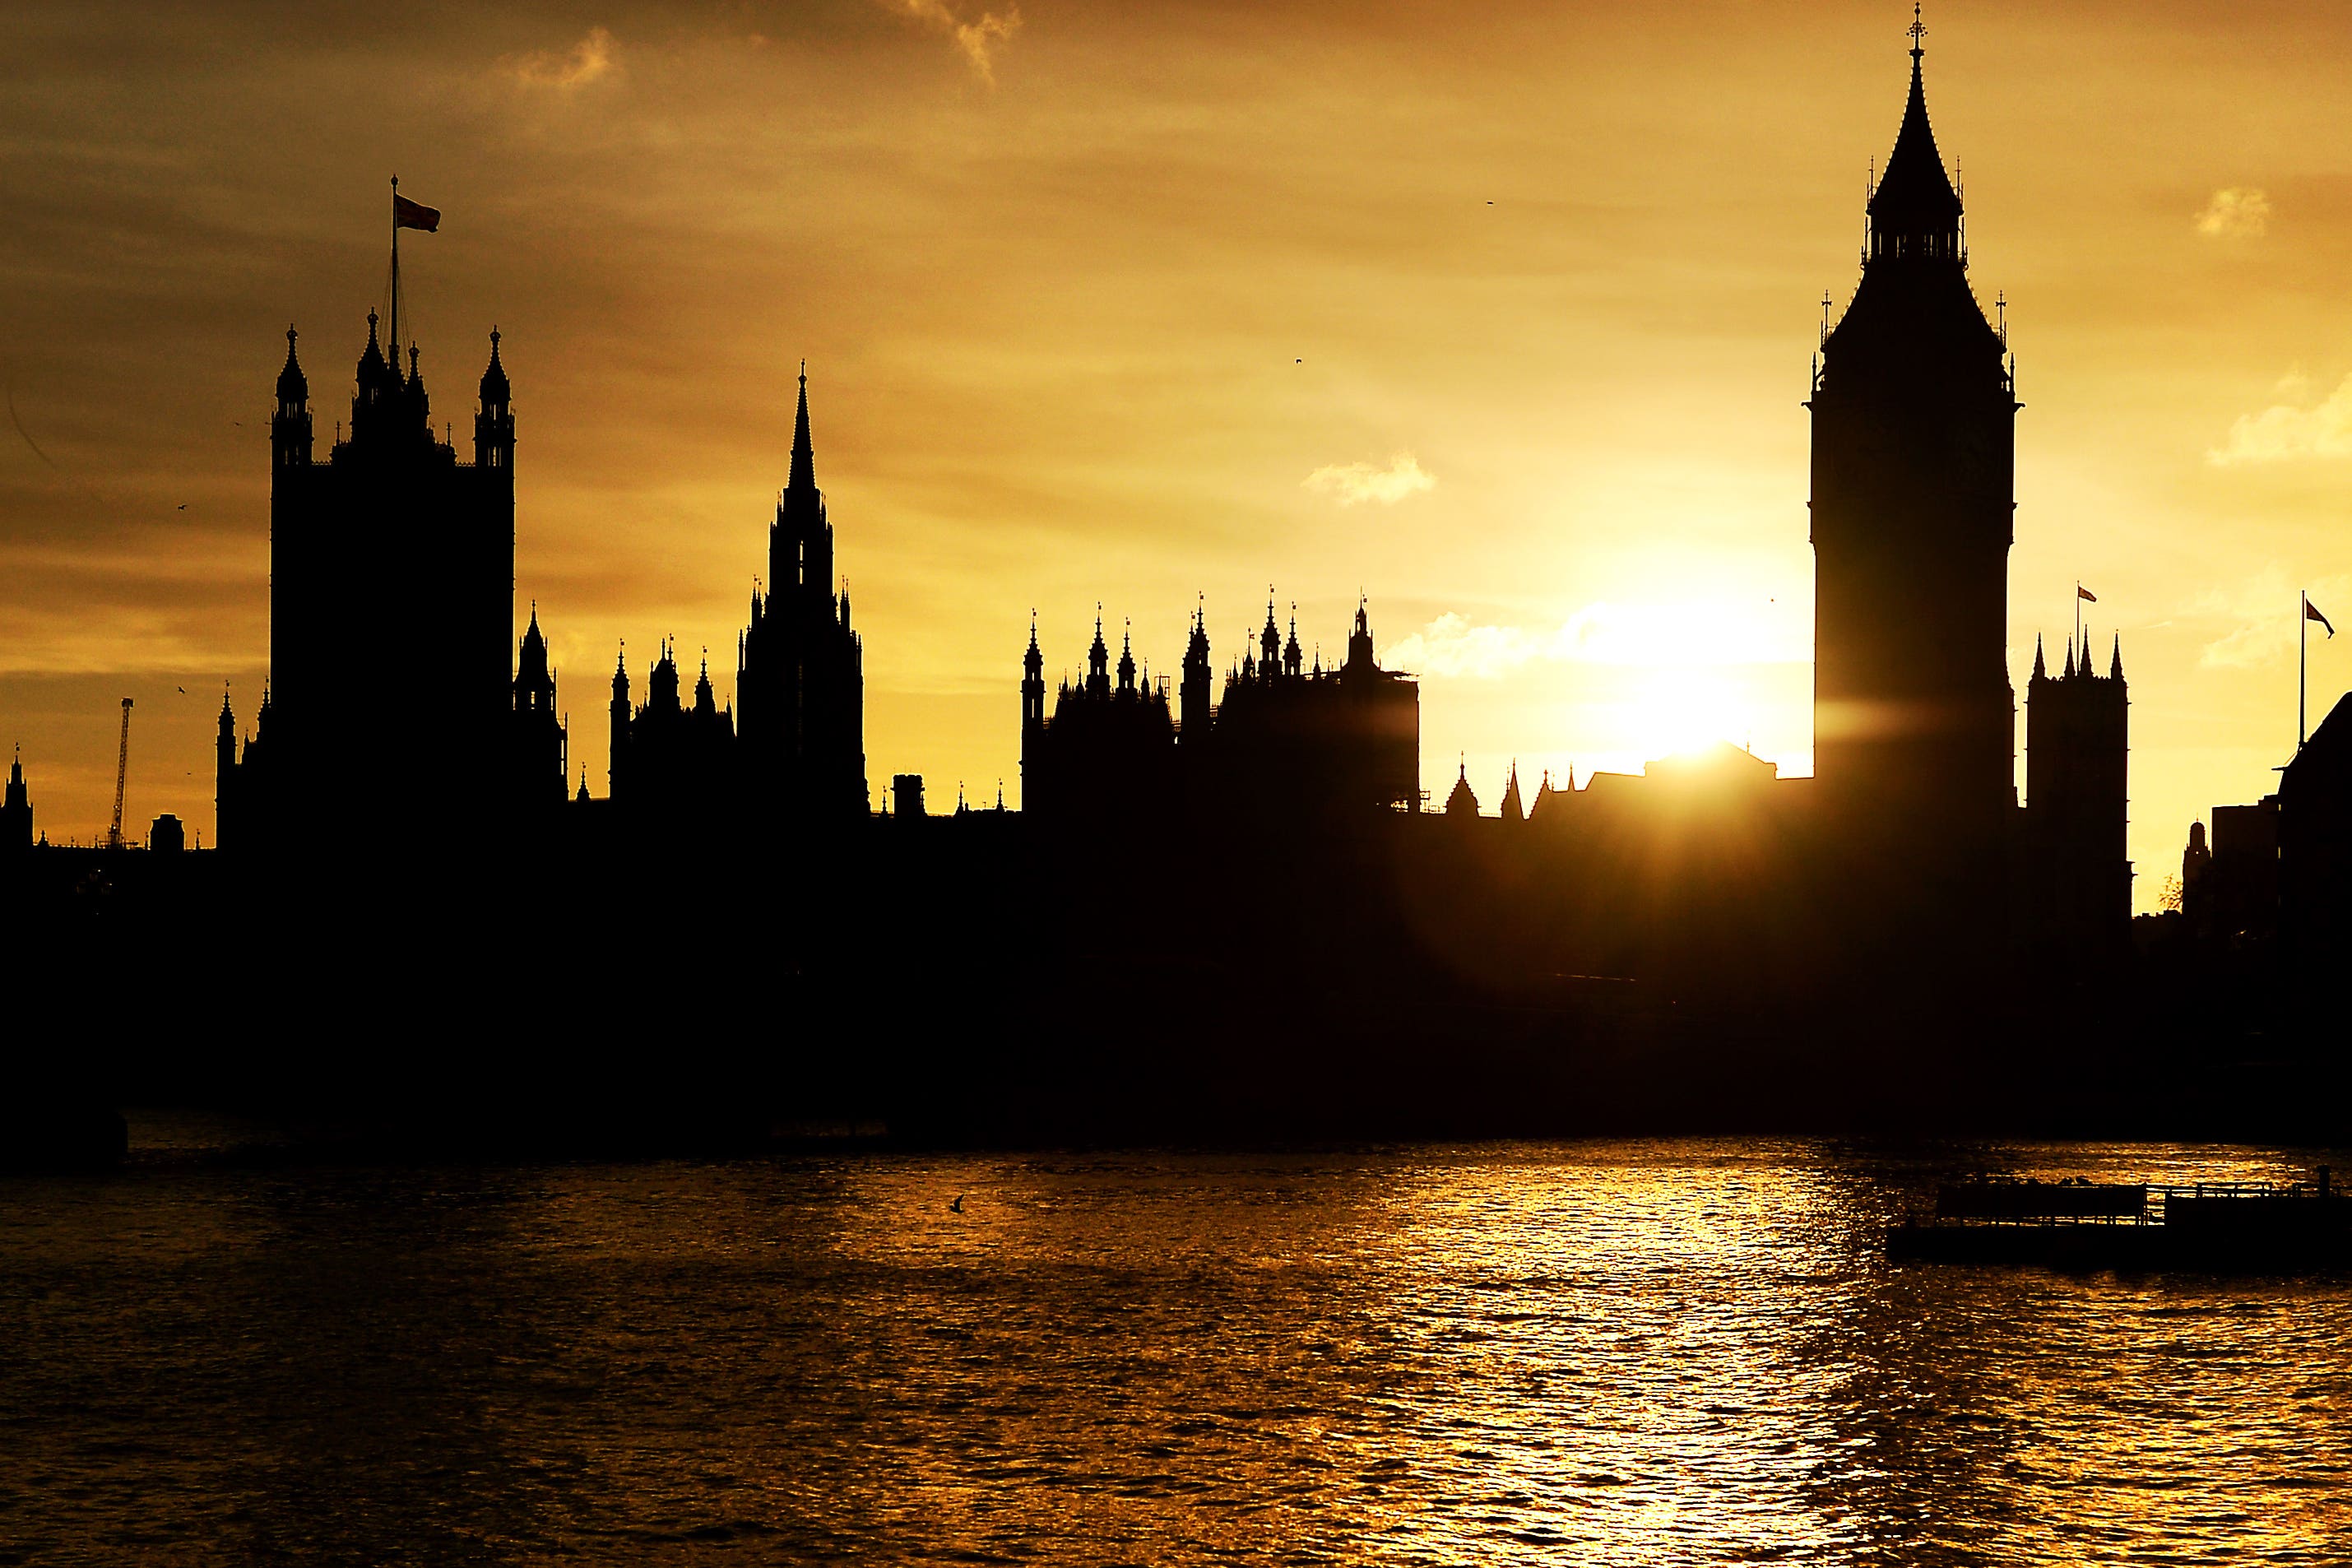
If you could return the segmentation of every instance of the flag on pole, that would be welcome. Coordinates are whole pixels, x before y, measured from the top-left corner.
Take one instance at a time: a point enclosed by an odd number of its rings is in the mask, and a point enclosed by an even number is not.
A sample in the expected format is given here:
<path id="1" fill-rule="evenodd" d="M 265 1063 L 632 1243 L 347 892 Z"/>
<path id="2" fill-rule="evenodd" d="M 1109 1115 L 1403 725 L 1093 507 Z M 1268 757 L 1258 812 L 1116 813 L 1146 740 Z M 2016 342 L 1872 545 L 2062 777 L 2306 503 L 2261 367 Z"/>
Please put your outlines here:
<path id="1" fill-rule="evenodd" d="M 421 205 L 395 193 L 393 196 L 394 227 L 417 229 L 428 232 L 436 232 L 441 215 L 440 209 Z"/>
<path id="2" fill-rule="evenodd" d="M 2326 626 L 2331 639 L 2334 634 L 2332 624 L 2306 597 L 2303 601 L 2305 620 L 2316 621 Z"/>
<path id="3" fill-rule="evenodd" d="M 2097 599 L 2095 595 L 2084 588 L 2078 582 L 2077 588 L 2078 598 L 2083 601 L 2096 603 Z"/>

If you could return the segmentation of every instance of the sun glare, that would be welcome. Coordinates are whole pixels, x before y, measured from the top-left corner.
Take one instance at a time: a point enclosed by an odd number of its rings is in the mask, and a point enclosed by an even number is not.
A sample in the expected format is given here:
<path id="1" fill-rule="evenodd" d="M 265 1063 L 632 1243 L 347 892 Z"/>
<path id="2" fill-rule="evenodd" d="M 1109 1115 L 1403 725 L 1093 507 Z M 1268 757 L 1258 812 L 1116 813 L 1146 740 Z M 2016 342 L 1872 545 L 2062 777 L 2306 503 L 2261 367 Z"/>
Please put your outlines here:
<path id="1" fill-rule="evenodd" d="M 1736 686 L 1719 672 L 1708 668 L 1685 667 L 1658 669 L 1645 679 L 1630 726 L 1644 759 L 1696 752 L 1719 742 L 1747 745 L 1755 731 L 1754 718 Z"/>

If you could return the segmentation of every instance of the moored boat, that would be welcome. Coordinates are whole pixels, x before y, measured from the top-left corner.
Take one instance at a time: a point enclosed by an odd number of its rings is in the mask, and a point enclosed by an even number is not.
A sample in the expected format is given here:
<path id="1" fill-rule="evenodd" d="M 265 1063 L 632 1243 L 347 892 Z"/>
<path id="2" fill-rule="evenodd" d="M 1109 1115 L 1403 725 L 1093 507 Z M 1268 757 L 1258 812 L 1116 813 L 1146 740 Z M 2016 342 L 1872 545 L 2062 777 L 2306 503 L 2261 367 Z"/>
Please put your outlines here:
<path id="1" fill-rule="evenodd" d="M 2046 1266 L 2057 1268 L 2299 1273 L 2352 1268 L 2352 1205 L 2334 1184 L 2329 1168 L 2321 1166 L 2309 1183 L 2110 1184 L 1996 1180 L 1948 1184 L 1938 1189 L 1934 1213 L 1896 1225 L 1886 1238 L 1890 1259 L 1932 1263 Z"/>

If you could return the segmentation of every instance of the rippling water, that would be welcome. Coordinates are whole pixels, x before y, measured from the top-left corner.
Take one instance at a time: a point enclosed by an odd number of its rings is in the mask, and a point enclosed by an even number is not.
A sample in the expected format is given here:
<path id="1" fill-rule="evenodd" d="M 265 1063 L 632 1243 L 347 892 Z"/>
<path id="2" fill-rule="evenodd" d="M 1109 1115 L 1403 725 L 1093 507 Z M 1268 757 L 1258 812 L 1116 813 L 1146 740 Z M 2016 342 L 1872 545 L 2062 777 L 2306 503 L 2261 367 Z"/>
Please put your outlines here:
<path id="1" fill-rule="evenodd" d="M 1945 1168 L 2160 1178 L 2303 1176 L 2308 1164 L 2271 1152 L 2142 1146 L 1887 1151 L 1813 1142 L 1618 1142 L 1257 1154 L 1067 1154 L 378 1171 L 241 1167 L 173 1149 L 173 1128 L 142 1123 L 134 1168 L 108 1180 L 0 1179 L 0 1561 L 373 1563 L 879 1561 L 1106 1563 L 2344 1563 L 2352 1552 L 2352 1288 L 2335 1284 L 2095 1278 L 1888 1265 L 1878 1254 L 1885 1224 Z"/>

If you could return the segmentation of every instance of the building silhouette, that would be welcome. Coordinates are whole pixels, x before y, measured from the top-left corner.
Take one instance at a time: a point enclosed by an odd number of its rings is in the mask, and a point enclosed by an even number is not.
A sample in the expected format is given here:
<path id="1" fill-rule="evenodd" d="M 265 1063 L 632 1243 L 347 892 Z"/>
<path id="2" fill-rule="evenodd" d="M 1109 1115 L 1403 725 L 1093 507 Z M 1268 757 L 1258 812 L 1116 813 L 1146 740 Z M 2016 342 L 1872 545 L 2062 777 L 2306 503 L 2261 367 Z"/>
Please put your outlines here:
<path id="1" fill-rule="evenodd" d="M 509 735 L 509 784 L 511 808 L 536 814 L 561 808 L 566 804 L 566 784 L 569 774 L 568 728 L 557 706 L 557 687 L 534 601 L 516 661 Z"/>
<path id="2" fill-rule="evenodd" d="M 2352 693 L 2339 700 L 2282 772 L 2277 797 L 2279 924 L 2291 979 L 2317 998 L 2338 990 L 2352 953 L 2352 906 L 2345 896 L 2352 888 Z"/>
<path id="3" fill-rule="evenodd" d="M 688 823 L 705 828 L 734 822 L 747 805 L 734 712 L 717 704 L 705 655 L 690 703 L 684 698 L 674 647 L 666 638 L 647 675 L 646 701 L 632 707 L 626 668 L 615 668 L 611 703 L 610 778 L 612 801 L 642 822 Z"/>
<path id="4" fill-rule="evenodd" d="M 28 853 L 34 846 L 33 813 L 23 775 L 20 747 L 12 759 L 5 796 L 0 796 L 0 854 L 13 855 Z"/>
<path id="5" fill-rule="evenodd" d="M 2095 673 L 2088 639 L 2069 643 L 2063 668 L 2053 676 L 2039 642 L 2027 690 L 2027 801 L 2021 818 L 2020 852 L 2014 858 L 2017 935 L 2030 944 L 2054 947 L 2084 956 L 2118 951 L 2131 918 L 2131 868 L 2126 850 L 2127 809 L 2128 698 L 2117 637 L 2105 675 Z"/>
<path id="6" fill-rule="evenodd" d="M 495 329 L 473 418 L 473 461 L 459 462 L 451 429 L 436 435 L 418 348 L 380 344 L 374 311 L 357 365 L 350 423 L 319 461 L 309 384 L 290 327 L 271 421 L 270 678 L 252 737 L 236 756 L 234 712 L 225 700 L 216 753 L 216 844 L 225 848 L 282 849 L 331 834 L 333 818 L 355 808 L 417 844 L 451 848 L 492 832 L 508 816 L 511 719 L 515 418 Z M 429 685 L 431 713 L 419 721 L 439 764 L 432 788 L 411 788 L 382 755 L 385 716 L 414 711 Z"/>
<path id="7" fill-rule="evenodd" d="M 861 639 L 853 629 L 846 584 L 836 586 L 834 532 L 824 495 L 815 483 L 804 364 L 800 378 L 790 473 L 771 528 L 767 584 L 752 595 L 750 620 L 740 642 L 738 676 L 745 773 L 759 817 L 779 816 L 837 825 L 863 817 L 870 808 L 864 745 L 864 690 Z"/>
<path id="8" fill-rule="evenodd" d="M 1925 103 L 1921 50 L 1915 30 L 1909 94 L 1893 151 L 1870 195 L 1862 279 L 1845 313 L 1824 336 L 1812 384 L 1811 536 L 1816 563 L 1815 762 L 1822 807 L 1843 824 L 1838 852 L 1853 934 L 1871 945 L 1981 951 L 2003 931 L 2013 786 L 2013 698 L 2006 669 L 2007 558 L 2012 537 L 2015 394 L 2003 333 L 1989 323 L 1969 287 L 1962 202 L 1940 161 Z"/>
<path id="9" fill-rule="evenodd" d="M 835 587 L 835 538 L 824 499 L 814 479 L 805 369 L 800 382 L 791 469 L 770 528 L 768 581 L 751 595 L 749 623 L 739 639 L 736 700 L 719 705 L 710 680 L 706 651 L 689 706 L 683 696 L 675 648 L 666 638 L 647 675 L 646 701 L 633 706 L 625 653 L 614 677 L 610 707 L 610 799 L 640 823 L 679 812 L 707 825 L 742 825 L 788 844 L 796 827 L 839 827 L 863 819 L 871 808 L 864 752 L 863 641 L 852 626 L 849 594 Z"/>
<path id="10" fill-rule="evenodd" d="M 1203 610 L 1196 610 L 1189 631 L 1176 708 L 1172 713 L 1166 684 L 1140 679 L 1129 631 L 1114 670 L 1098 614 L 1083 679 L 1059 685 L 1051 716 L 1045 710 L 1044 658 L 1034 623 L 1022 664 L 1022 764 L 1024 811 L 1050 822 L 1103 819 L 1181 809 L 1195 820 L 1300 822 L 1419 809 L 1419 686 L 1410 677 L 1379 667 L 1366 605 L 1360 603 L 1343 665 L 1327 671 L 1318 653 L 1309 668 L 1293 615 L 1286 642 L 1270 599 L 1264 627 L 1226 675 L 1220 701 L 1211 703 L 1211 649 Z"/>

